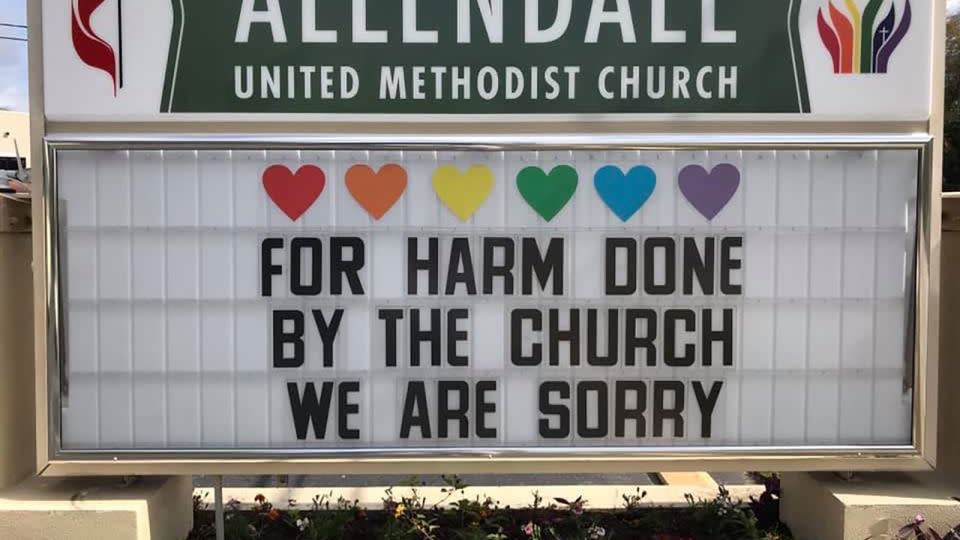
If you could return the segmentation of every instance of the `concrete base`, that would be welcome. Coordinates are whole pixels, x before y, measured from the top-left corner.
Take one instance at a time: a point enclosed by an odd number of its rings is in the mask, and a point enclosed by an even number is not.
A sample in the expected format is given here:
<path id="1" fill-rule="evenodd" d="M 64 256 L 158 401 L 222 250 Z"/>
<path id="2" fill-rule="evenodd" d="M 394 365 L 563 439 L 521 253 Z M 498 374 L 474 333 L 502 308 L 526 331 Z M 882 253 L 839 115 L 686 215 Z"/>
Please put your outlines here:
<path id="1" fill-rule="evenodd" d="M 929 473 L 918 475 L 875 473 L 858 475 L 849 481 L 829 473 L 792 473 L 783 475 L 782 482 L 781 519 L 789 525 L 798 540 L 862 540 L 869 537 L 888 538 L 902 526 L 911 522 L 917 514 L 923 514 L 932 528 L 942 534 L 960 523 L 960 492 L 960 485 L 942 481 L 942 477 Z"/>
<path id="2" fill-rule="evenodd" d="M 0 538 L 7 540 L 104 540 L 183 540 L 192 528 L 192 483 L 190 477 L 142 477 L 127 485 L 115 478 L 92 479 L 84 478 L 69 478 L 55 479 L 34 477 L 15 487 L 0 491 Z"/>

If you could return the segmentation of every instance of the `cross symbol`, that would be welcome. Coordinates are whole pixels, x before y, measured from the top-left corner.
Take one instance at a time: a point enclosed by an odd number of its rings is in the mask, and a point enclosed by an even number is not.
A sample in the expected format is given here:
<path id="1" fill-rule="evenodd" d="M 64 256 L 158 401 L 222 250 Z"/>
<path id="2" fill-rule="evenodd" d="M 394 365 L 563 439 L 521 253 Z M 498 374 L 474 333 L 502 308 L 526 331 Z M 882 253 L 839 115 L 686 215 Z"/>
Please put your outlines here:
<path id="1" fill-rule="evenodd" d="M 885 27 L 880 29 L 881 39 L 882 37 L 882 42 L 886 42 L 887 40 L 887 35 L 889 34 L 889 30 Z"/>

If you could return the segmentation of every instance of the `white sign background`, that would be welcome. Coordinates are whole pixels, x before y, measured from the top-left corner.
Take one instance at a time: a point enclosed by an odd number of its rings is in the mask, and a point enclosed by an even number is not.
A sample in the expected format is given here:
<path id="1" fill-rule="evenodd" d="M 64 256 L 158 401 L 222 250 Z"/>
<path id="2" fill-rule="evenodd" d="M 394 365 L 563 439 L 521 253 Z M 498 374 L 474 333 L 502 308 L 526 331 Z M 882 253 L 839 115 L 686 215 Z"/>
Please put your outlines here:
<path id="1" fill-rule="evenodd" d="M 62 404 L 61 444 L 68 450 L 469 447 L 607 447 L 901 445 L 911 443 L 912 391 L 904 391 L 907 282 L 917 184 L 917 150 L 751 151 L 362 152 L 305 149 L 301 151 L 239 150 L 58 150 L 56 180 L 65 220 L 61 223 L 68 393 Z M 611 367 L 518 368 L 509 362 L 509 311 L 520 306 L 548 309 L 631 307 L 735 308 L 733 367 Z M 646 438 L 614 437 L 592 438 L 540 439 L 537 386 L 541 381 L 630 380 L 724 381 L 709 439 L 702 437 L 694 395 L 687 391 L 684 436 L 676 438 L 669 420 L 663 437 L 653 437 L 648 415 Z M 565 296 L 407 296 L 405 239 L 470 237 L 477 268 L 482 256 L 478 241 L 486 236 L 565 238 Z M 606 297 L 603 293 L 603 239 L 611 236 L 641 238 L 649 236 L 743 237 L 742 296 Z M 264 237 L 353 236 L 364 238 L 367 262 L 361 274 L 366 295 L 302 297 L 287 297 L 286 276 L 274 280 L 275 297 L 261 297 L 260 246 Z M 469 368 L 404 367 L 383 367 L 383 325 L 374 312 L 379 307 L 468 308 L 468 340 L 459 348 L 471 358 Z M 495 439 L 476 438 L 472 389 L 469 437 L 437 440 L 436 416 L 432 416 L 433 439 L 398 437 L 407 381 L 428 380 L 430 415 L 435 412 L 437 379 L 498 382 L 487 424 L 498 430 Z M 326 440 L 297 440 L 285 383 L 312 380 L 361 381 L 349 427 L 359 430 L 359 440 L 338 441 L 336 415 L 330 414 Z M 307 364 L 295 370 L 272 367 L 271 310 L 323 308 L 327 316 L 337 306 L 346 310 L 335 348 L 335 369 L 322 367 L 321 346 L 307 313 Z M 374 222 L 353 200 L 344 185 L 344 171 L 354 164 L 380 165 L 399 162 L 410 175 L 406 192 L 382 221 Z M 496 174 L 492 195 L 468 222 L 463 223 L 440 202 L 429 181 L 437 166 L 451 164 L 463 169 L 480 162 Z M 326 173 L 327 184 L 318 201 L 294 223 L 267 198 L 260 179 L 267 166 L 319 165 Z M 679 192 L 676 174 L 685 165 L 735 164 L 743 177 L 736 195 L 716 218 L 707 222 Z M 522 168 L 536 164 L 547 170 L 563 163 L 576 168 L 580 182 L 572 201 L 547 224 L 522 200 L 514 179 Z M 644 163 L 657 173 L 657 187 L 645 205 L 624 224 L 605 206 L 593 184 L 594 173 L 608 163 L 626 169 Z M 441 285 L 447 270 L 441 248 Z M 591 400 L 586 409 L 595 417 L 597 404 Z"/>

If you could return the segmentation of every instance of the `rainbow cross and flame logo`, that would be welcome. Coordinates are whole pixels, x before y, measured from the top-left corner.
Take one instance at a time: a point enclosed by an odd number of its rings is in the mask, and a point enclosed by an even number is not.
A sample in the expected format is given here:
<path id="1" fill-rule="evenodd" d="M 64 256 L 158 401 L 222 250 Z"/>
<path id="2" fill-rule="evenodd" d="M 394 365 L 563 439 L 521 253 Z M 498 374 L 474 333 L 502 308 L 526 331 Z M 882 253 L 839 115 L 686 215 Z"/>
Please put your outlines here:
<path id="1" fill-rule="evenodd" d="M 842 0 L 847 12 L 843 13 L 835 6 L 832 0 L 828 0 L 829 24 L 821 7 L 818 11 L 817 24 L 821 40 L 832 57 L 834 73 L 843 74 L 857 74 L 886 73 L 891 55 L 900 44 L 910 27 L 911 21 L 911 10 L 910 1 L 906 0 L 898 25 L 895 7 L 891 2 L 888 14 L 878 21 L 878 16 L 885 0 L 870 0 L 861 14 L 854 0 Z"/>

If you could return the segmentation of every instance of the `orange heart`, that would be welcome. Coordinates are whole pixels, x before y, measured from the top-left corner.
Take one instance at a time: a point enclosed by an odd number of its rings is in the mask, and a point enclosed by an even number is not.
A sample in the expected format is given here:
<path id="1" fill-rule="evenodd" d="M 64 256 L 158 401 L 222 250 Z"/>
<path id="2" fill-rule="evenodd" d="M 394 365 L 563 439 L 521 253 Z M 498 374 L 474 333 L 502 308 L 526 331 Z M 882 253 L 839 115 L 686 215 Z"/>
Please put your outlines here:
<path id="1" fill-rule="evenodd" d="M 376 173 L 369 165 L 353 165 L 346 173 L 345 180 L 348 190 L 361 207 L 365 209 L 375 220 L 380 220 L 396 203 L 402 195 L 407 187 L 408 177 L 406 170 L 400 165 L 390 164 L 384 166 Z"/>

